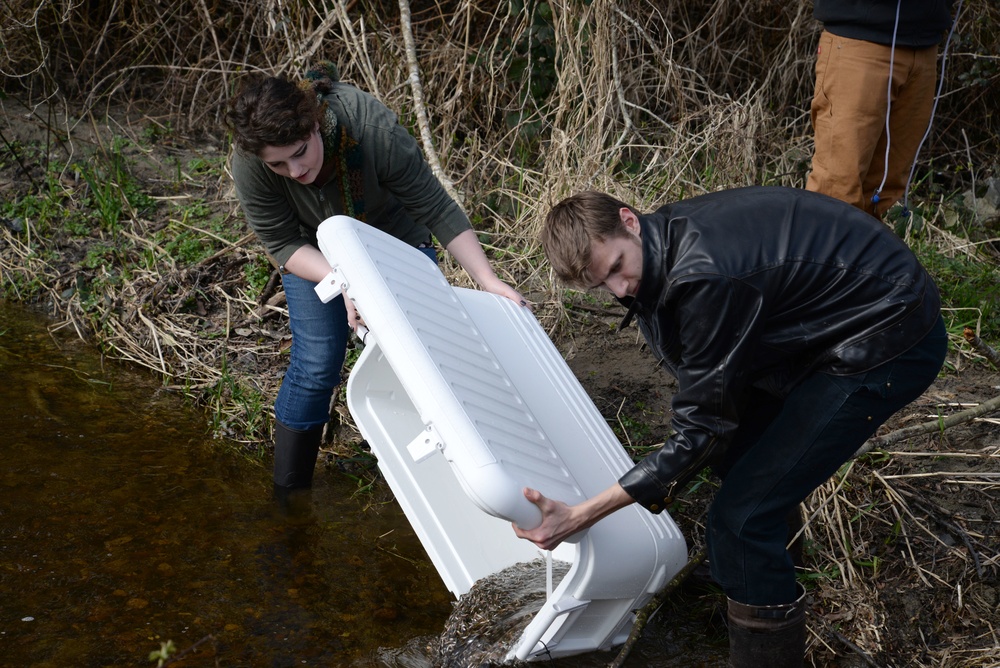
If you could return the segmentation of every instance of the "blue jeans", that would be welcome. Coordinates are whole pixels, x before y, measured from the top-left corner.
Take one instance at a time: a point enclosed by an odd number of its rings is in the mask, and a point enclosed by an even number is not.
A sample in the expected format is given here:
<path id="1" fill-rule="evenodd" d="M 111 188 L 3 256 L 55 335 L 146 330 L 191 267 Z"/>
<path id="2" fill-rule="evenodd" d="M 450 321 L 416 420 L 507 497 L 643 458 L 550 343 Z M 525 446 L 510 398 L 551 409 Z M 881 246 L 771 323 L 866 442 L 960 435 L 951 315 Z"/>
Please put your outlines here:
<path id="1" fill-rule="evenodd" d="M 291 359 L 274 404 L 275 419 L 287 427 L 298 430 L 309 430 L 326 424 L 330 418 L 330 405 L 333 391 L 341 381 L 341 372 L 345 357 L 348 338 L 351 332 L 342 295 L 325 304 L 319 299 L 314 290 L 317 283 L 286 273 L 282 277 L 289 315 L 289 322 L 292 336 Z M 436 253 L 433 247 L 420 247 L 422 252 L 436 262 Z"/>
<path id="2" fill-rule="evenodd" d="M 890 416 L 920 396 L 936 378 L 945 357 L 948 338 L 941 318 L 936 326 L 919 344 L 900 356 L 864 373 L 844 376 L 816 373 L 807 377 L 783 400 L 759 391 L 751 391 L 739 430 L 727 451 L 712 467 L 723 481 L 709 510 L 706 534 L 711 573 L 730 599 L 749 605 L 782 605 L 797 599 L 794 564 L 786 549 L 788 515 L 816 488 L 829 479 Z"/>

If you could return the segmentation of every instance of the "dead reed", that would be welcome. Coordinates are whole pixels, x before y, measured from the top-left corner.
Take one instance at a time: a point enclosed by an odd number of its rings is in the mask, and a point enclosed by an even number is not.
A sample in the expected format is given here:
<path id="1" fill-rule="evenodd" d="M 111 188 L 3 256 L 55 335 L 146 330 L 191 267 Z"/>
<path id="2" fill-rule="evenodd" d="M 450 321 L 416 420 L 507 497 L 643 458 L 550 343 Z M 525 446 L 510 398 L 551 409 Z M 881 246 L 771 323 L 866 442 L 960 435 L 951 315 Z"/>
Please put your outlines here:
<path id="1" fill-rule="evenodd" d="M 295 76 L 318 58 L 334 60 L 347 80 L 379 97 L 411 124 L 472 218 L 501 275 L 532 297 L 541 322 L 555 339 L 576 328 L 586 305 L 553 283 L 535 241 L 545 210 L 558 198 L 584 188 L 606 190 L 644 210 L 678 197 L 748 184 L 803 185 L 811 149 L 808 109 L 817 26 L 806 3 L 709 1 L 497 3 L 396 3 L 331 0 L 183 0 L 167 3 L 13 0 L 0 6 L 0 68 L 5 80 L 0 105 L 33 126 L 44 151 L 32 155 L 14 140 L 11 118 L 3 123 L 6 168 L 27 178 L 0 185 L 5 198 L 40 191 L 68 212 L 94 201 L 98 184 L 83 183 L 71 164 L 83 154 L 110 161 L 114 135 L 137 139 L 144 125 L 186 145 L 211 144 L 228 150 L 218 119 L 241 73 L 258 70 Z M 245 276 L 261 252 L 244 228 L 224 169 L 179 176 L 157 192 L 161 205 L 173 198 L 203 198 L 226 224 L 214 232 L 175 213 L 145 213 L 124 194 L 130 174 L 113 174 L 120 211 L 114 223 L 69 241 L 39 215 L 0 228 L 0 271 L 7 296 L 46 304 L 60 324 L 96 341 L 108 354 L 149 369 L 211 411 L 217 431 L 253 449 L 268 441 L 269 415 L 289 337 L 275 278 L 252 290 Z M 827 665 L 835 654 L 853 654 L 870 665 L 995 666 L 998 650 L 996 513 L 979 517 L 948 500 L 968 494 L 994 509 L 999 454 L 975 446 L 944 447 L 940 434 L 921 434 L 901 448 L 882 444 L 850 465 L 807 500 L 811 580 L 815 591 L 810 646 L 812 665 Z M 995 122 L 998 69 L 995 44 L 1000 11 L 990 0 L 969 0 L 933 140 L 924 152 L 942 189 L 958 188 L 965 175 L 993 172 L 1000 147 Z M 946 221 L 929 189 L 927 226 L 944 252 L 996 263 L 993 246 L 971 241 Z M 185 230 L 212 244 L 214 251 L 189 262 L 180 259 L 156 235 L 163 230 Z M 932 402 L 913 407 L 921 415 L 959 412 Z M 101 242 L 112 249 L 99 261 L 87 260 L 88 247 Z M 470 280 L 448 263 L 449 278 L 459 285 Z M 974 473 L 962 469 L 967 459 L 979 464 Z"/>

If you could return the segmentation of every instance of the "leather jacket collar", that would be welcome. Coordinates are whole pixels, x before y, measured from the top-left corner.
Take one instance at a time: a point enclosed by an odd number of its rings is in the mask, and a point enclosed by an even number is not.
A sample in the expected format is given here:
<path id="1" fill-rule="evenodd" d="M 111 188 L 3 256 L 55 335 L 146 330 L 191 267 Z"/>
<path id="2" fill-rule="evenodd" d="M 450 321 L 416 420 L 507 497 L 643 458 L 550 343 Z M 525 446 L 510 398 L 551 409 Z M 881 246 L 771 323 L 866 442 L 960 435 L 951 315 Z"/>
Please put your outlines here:
<path id="1" fill-rule="evenodd" d="M 622 331 L 629 325 L 636 314 L 647 311 L 655 306 L 658 297 L 661 293 L 670 265 L 664 258 L 669 256 L 669 243 L 665 238 L 666 221 L 664 215 L 660 213 L 639 216 L 641 235 L 643 264 L 641 280 L 637 296 L 621 298 L 617 300 L 628 309 L 618 326 L 618 331 Z"/>

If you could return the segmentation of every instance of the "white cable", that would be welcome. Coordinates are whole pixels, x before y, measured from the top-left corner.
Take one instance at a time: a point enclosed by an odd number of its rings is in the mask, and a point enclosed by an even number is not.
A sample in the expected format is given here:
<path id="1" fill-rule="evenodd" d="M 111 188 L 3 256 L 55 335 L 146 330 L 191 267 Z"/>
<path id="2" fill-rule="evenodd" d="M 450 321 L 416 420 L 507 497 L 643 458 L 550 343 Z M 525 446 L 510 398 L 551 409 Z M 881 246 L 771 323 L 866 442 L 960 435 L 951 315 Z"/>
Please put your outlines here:
<path id="1" fill-rule="evenodd" d="M 889 155 L 891 143 L 890 120 L 892 101 L 892 82 L 894 66 L 894 59 L 899 20 L 902 0 L 897 0 L 897 7 L 891 44 L 889 70 L 887 86 L 887 102 L 885 118 L 885 126 L 886 142 L 883 171 L 883 176 L 880 184 L 876 189 L 872 198 L 872 202 L 877 204 L 880 198 L 879 196 L 886 183 L 888 173 L 889 159 Z"/>
<path id="2" fill-rule="evenodd" d="M 907 217 L 910 213 L 908 207 L 908 196 L 919 154 L 930 133 L 943 86 L 948 52 L 951 40 L 958 22 L 964 0 L 960 0 L 943 50 L 938 85 L 927 127 L 914 155 L 909 174 L 904 190 L 903 201 L 903 216 Z"/>

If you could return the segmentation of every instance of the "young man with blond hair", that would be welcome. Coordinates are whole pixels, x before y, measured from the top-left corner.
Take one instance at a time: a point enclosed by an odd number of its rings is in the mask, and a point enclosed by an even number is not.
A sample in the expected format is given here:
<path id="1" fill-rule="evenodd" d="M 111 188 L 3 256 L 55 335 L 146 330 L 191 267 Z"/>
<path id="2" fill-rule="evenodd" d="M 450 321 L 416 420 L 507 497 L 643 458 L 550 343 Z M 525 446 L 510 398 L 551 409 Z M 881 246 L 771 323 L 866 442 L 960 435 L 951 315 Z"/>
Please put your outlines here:
<path id="1" fill-rule="evenodd" d="M 573 507 L 528 488 L 524 495 L 542 509 L 543 523 L 530 531 L 515 527 L 516 534 L 547 550 L 622 507 L 637 502 L 654 514 L 666 509 L 683 484 L 708 465 L 723 480 L 708 513 L 706 535 L 711 573 L 727 595 L 732 667 L 801 666 L 804 655 L 805 625 L 803 592 L 786 546 L 788 517 L 811 492 L 829 478 L 892 414 L 921 395 L 935 378 L 943 362 L 947 343 L 936 286 L 909 248 L 879 221 L 842 202 L 817 193 L 777 187 L 753 187 L 713 193 L 669 204 L 647 215 L 606 194 L 586 191 L 559 202 L 549 213 L 540 240 L 558 278 L 573 287 L 610 291 L 627 310 L 622 328 L 634 317 L 653 354 L 679 382 L 672 403 L 672 436 L 605 491 Z"/>

